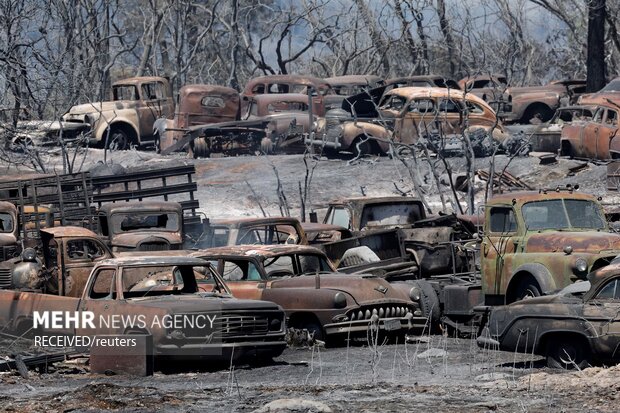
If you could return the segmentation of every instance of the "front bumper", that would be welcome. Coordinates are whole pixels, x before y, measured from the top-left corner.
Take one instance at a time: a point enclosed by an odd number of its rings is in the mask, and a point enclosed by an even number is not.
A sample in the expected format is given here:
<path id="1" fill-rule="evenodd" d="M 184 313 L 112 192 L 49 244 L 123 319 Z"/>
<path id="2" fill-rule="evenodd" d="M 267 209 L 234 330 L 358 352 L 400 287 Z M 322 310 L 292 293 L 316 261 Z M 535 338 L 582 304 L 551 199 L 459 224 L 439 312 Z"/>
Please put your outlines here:
<path id="1" fill-rule="evenodd" d="M 414 316 L 410 314 L 408 316 L 395 318 L 380 318 L 376 320 L 352 320 L 324 325 L 324 329 L 327 336 L 347 334 L 355 335 L 360 334 L 366 335 L 367 332 L 374 329 L 382 332 L 391 333 L 401 333 L 421 331 L 425 328 L 428 328 L 428 320 L 424 317 Z"/>
<path id="2" fill-rule="evenodd" d="M 272 338 L 268 341 L 251 341 L 229 342 L 197 343 L 176 344 L 172 343 L 159 344 L 155 348 L 155 356 L 160 357 L 188 358 L 197 359 L 220 360 L 237 360 L 249 356 L 260 356 L 277 357 L 283 352 L 287 345 L 282 334 L 281 340 Z"/>

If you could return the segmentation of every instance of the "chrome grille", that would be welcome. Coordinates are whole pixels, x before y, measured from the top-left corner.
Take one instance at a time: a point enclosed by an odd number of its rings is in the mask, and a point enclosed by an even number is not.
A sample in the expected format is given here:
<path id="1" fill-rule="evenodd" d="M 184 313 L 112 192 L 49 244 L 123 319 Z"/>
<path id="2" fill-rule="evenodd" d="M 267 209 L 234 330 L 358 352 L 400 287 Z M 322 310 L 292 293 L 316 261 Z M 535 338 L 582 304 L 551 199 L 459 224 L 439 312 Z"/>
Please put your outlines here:
<path id="1" fill-rule="evenodd" d="M 377 314 L 379 318 L 403 318 L 409 313 L 413 313 L 414 308 L 404 303 L 400 305 L 394 304 L 370 305 L 362 306 L 347 313 L 348 318 L 352 321 L 359 320 L 370 320 L 373 314 Z"/>
<path id="2" fill-rule="evenodd" d="M 254 316 L 240 315 L 216 315 L 213 325 L 213 331 L 209 328 L 204 329 L 198 328 L 187 328 L 183 331 L 186 337 L 204 337 L 213 332 L 216 336 L 224 338 L 231 337 L 249 335 L 261 335 L 269 332 L 269 320 L 267 316 L 259 315 Z"/>
<path id="3" fill-rule="evenodd" d="M 0 288 L 3 289 L 11 288 L 11 271 L 12 270 L 3 268 L 1 269 L 0 270 Z"/>

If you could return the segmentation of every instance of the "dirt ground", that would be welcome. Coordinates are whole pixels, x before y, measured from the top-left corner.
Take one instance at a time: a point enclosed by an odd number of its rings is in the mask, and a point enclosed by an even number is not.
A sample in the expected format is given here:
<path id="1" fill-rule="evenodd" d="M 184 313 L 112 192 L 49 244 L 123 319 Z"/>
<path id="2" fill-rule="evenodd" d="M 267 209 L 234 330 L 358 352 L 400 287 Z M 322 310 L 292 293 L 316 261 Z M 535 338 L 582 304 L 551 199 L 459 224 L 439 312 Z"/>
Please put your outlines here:
<path id="1" fill-rule="evenodd" d="M 218 370 L 186 371 L 173 374 L 158 373 L 148 378 L 92 375 L 81 360 L 57 364 L 56 371 L 48 374 L 31 374 L 27 380 L 9 372 L 0 374 L 2 392 L 0 410 L 20 412 L 39 411 L 97 411 L 102 410 L 147 411 L 269 412 L 276 411 L 317 412 L 435 411 L 486 412 L 551 412 L 616 411 L 620 387 L 617 367 L 607 369 L 591 368 L 578 372 L 560 372 L 544 368 L 541 358 L 507 352 L 490 351 L 478 348 L 473 340 L 430 336 L 419 342 L 386 345 L 373 348 L 358 346 L 339 348 L 289 349 L 270 365 L 259 367 L 239 366 L 233 369 L 225 367 Z"/>
<path id="2" fill-rule="evenodd" d="M 84 362 L 59 363 L 54 372 L 43 374 L 31 372 L 27 380 L 13 372 L 0 373 L 0 411 L 92 411 L 103 410 L 144 411 L 184 411 L 243 412 L 294 411 L 305 412 L 444 411 L 481 412 L 616 411 L 620 387 L 619 368 L 592 368 L 579 372 L 560 372 L 547 369 L 538 357 L 478 349 L 474 341 L 433 336 L 423 342 L 381 346 L 373 351 L 366 346 L 331 349 L 289 349 L 271 365 L 260 367 L 241 367 L 157 375 L 147 378 L 108 377 L 90 374 Z M 276 170 L 293 216 L 298 216 L 300 204 L 299 185 L 304 185 L 306 170 L 303 155 L 225 157 L 193 160 L 180 155 L 163 157 L 150 152 L 131 150 L 108 154 L 108 161 L 124 167 L 155 168 L 183 163 L 195 163 L 201 210 L 210 218 L 230 216 L 261 216 L 261 205 L 269 215 L 279 215 Z M 384 157 L 370 157 L 359 160 L 335 159 L 306 160 L 311 170 L 315 166 L 308 193 L 309 208 L 321 213 L 329 200 L 340 197 L 366 195 L 389 195 L 412 191 L 410 172 L 401 161 Z M 496 171 L 509 164 L 506 170 L 534 188 L 580 183 L 582 191 L 602 196 L 605 204 L 617 203 L 617 196 L 605 190 L 606 166 L 563 158 L 555 165 L 541 165 L 536 157 L 509 158 L 500 154 L 496 159 Z M 419 160 L 419 177 L 434 212 L 442 209 L 427 161 Z M 43 159 L 49 171 L 62 172 L 60 157 L 52 152 Z M 83 161 L 85 170 L 103 159 L 102 150 L 90 150 Z M 465 173 L 464 159 L 455 158 L 450 161 L 455 174 Z M 477 200 L 481 204 L 484 194 L 484 182 L 476 180 Z M 476 169 L 488 169 L 490 158 L 476 159 Z M 19 173 L 13 168 L 5 168 L 4 174 Z M 449 188 L 443 184 L 440 189 L 449 197 Z M 570 168 L 583 167 L 573 175 Z M 437 166 L 440 176 L 445 172 Z"/>

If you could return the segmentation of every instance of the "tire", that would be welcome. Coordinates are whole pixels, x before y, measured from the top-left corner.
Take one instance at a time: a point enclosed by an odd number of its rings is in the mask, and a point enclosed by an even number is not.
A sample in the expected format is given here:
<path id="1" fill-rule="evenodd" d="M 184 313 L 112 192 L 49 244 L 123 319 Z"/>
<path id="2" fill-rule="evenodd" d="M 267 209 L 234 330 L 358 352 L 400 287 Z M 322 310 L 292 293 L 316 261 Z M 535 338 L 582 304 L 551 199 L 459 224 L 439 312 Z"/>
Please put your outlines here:
<path id="1" fill-rule="evenodd" d="M 154 136 L 154 139 L 153 144 L 155 153 L 160 154 L 161 152 L 161 139 L 159 133 L 156 132 Z"/>
<path id="2" fill-rule="evenodd" d="M 538 119 L 541 123 L 546 122 L 551 119 L 554 113 L 548 106 L 542 104 L 538 104 L 527 108 L 522 118 L 522 122 L 527 124 L 532 123 L 533 119 Z"/>
<path id="3" fill-rule="evenodd" d="M 534 278 L 528 277 L 520 282 L 519 286 L 517 288 L 514 296 L 515 300 L 513 301 L 517 301 L 529 298 L 538 297 L 542 295 L 540 287 L 538 283 Z"/>
<path id="4" fill-rule="evenodd" d="M 129 148 L 130 141 L 129 137 L 125 131 L 121 129 L 115 128 L 110 131 L 109 137 L 104 135 L 104 139 L 107 137 L 108 139 L 107 145 L 107 149 L 111 150 L 125 150 Z"/>
<path id="5" fill-rule="evenodd" d="M 557 336 L 549 339 L 546 346 L 545 353 L 548 367 L 552 368 L 569 369 L 577 368 L 582 369 L 589 365 L 588 360 L 590 356 L 590 352 L 587 343 L 581 338 L 573 336 Z"/>
<path id="6" fill-rule="evenodd" d="M 207 146 L 206 139 L 204 138 L 198 138 L 194 140 L 193 152 L 194 158 L 201 157 L 209 157 L 210 153 Z"/>
<path id="7" fill-rule="evenodd" d="M 372 148 L 372 144 L 369 137 L 362 136 L 364 137 L 359 137 L 355 139 L 351 146 L 351 151 L 355 158 L 370 154 L 373 152 Z"/>
<path id="8" fill-rule="evenodd" d="M 416 280 L 411 283 L 416 286 L 421 290 L 420 305 L 420 309 L 424 317 L 428 317 L 431 332 L 436 330 L 439 327 L 441 318 L 441 313 L 439 299 L 434 289 L 431 284 L 424 280 Z"/>

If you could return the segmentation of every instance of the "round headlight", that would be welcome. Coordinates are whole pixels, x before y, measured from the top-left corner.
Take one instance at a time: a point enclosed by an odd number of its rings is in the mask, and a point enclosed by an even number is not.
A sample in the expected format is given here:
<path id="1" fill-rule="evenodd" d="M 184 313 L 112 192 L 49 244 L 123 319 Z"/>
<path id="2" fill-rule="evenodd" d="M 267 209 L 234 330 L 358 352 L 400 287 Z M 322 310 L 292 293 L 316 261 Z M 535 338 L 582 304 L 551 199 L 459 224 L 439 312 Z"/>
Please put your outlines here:
<path id="1" fill-rule="evenodd" d="M 574 267 L 576 271 L 582 273 L 587 271 L 588 267 L 588 265 L 585 259 L 581 258 L 577 258 L 575 262 Z"/>
<path id="2" fill-rule="evenodd" d="M 341 292 L 339 292 L 335 294 L 334 299 L 334 306 L 337 308 L 342 308 L 346 307 L 347 303 L 347 300 L 345 294 Z"/>
<path id="3" fill-rule="evenodd" d="M 34 248 L 25 248 L 22 253 L 22 257 L 23 261 L 28 262 L 35 262 L 36 260 L 36 252 Z"/>
<path id="4" fill-rule="evenodd" d="M 412 287 L 410 290 L 409 295 L 412 301 L 419 301 L 421 297 L 421 290 L 417 287 Z"/>

